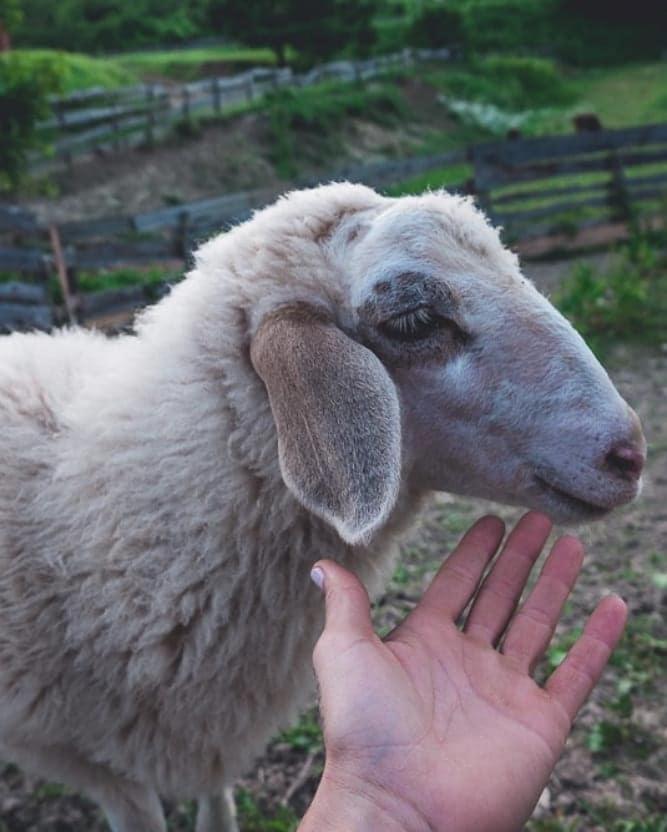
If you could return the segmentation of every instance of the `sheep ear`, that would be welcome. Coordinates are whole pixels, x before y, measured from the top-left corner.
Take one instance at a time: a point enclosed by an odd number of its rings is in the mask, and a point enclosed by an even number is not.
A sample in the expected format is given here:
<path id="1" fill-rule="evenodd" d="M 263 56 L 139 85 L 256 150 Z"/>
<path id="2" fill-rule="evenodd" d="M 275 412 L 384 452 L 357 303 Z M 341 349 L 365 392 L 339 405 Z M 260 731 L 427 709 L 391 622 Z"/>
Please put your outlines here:
<path id="1" fill-rule="evenodd" d="M 381 362 L 372 352 L 350 339 L 322 313 L 310 306 L 301 305 L 280 309 L 265 318 L 253 340 L 251 351 L 251 362 L 266 386 L 277 430 L 281 472 L 286 485 L 304 506 L 333 525 L 345 541 L 353 544 L 367 542 L 372 534 L 387 518 L 395 503 L 399 487 L 401 451 L 399 403 L 395 387 Z"/>

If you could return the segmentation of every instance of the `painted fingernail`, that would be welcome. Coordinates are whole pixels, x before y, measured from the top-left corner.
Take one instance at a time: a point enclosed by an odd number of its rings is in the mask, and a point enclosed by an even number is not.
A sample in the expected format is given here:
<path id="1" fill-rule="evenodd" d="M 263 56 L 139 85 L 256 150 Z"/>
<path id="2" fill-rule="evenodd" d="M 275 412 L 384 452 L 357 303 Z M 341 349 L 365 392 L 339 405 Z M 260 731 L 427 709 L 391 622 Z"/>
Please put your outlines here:
<path id="1" fill-rule="evenodd" d="M 320 567 L 316 566 L 310 571 L 310 576 L 312 580 L 321 591 L 324 591 L 325 575 L 323 571 Z"/>

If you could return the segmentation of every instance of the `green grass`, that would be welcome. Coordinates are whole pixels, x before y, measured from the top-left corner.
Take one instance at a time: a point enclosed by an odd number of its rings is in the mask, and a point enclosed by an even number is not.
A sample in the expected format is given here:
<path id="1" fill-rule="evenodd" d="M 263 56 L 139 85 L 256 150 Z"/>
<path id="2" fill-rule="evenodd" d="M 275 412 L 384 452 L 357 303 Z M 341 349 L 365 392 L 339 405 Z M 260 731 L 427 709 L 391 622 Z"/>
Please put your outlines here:
<path id="1" fill-rule="evenodd" d="M 446 188 L 459 185 L 472 175 L 472 166 L 468 164 L 459 164 L 429 171 L 398 183 L 386 189 L 389 196 L 399 196 L 413 194 L 419 194 L 430 189 Z"/>
<path id="2" fill-rule="evenodd" d="M 607 272 L 599 272 L 586 264 L 579 264 L 554 298 L 555 304 L 568 317 L 598 355 L 603 356 L 615 342 L 624 341 L 660 345 L 667 342 L 667 255 L 665 251 L 665 233 L 659 235 L 637 232 L 628 243 L 621 248 L 618 260 Z"/>
<path id="3" fill-rule="evenodd" d="M 312 709 L 301 716 L 299 722 L 294 726 L 282 732 L 277 738 L 279 742 L 286 743 L 292 748 L 301 751 L 313 752 L 323 749 L 322 731 L 317 718 L 317 709 Z"/>
<path id="4" fill-rule="evenodd" d="M 76 90 L 94 87 L 112 88 L 137 83 L 138 77 L 132 72 L 118 64 L 114 59 L 90 57 L 82 54 L 46 49 L 18 49 L 13 52 L 27 62 L 37 72 L 47 68 L 53 72 L 59 80 L 62 94 L 66 95 Z"/>
<path id="5" fill-rule="evenodd" d="M 597 114 L 605 127 L 617 128 L 667 120 L 667 67 L 663 61 L 637 65 L 631 65 L 609 69 L 584 70 L 571 74 L 571 83 L 577 97 L 577 110 L 582 111 L 591 111 Z"/>
<path id="6" fill-rule="evenodd" d="M 404 101 L 394 86 L 388 83 L 376 82 L 367 85 L 336 82 L 328 82 L 311 87 L 282 90 L 266 97 L 266 108 L 269 116 L 272 141 L 271 157 L 280 174 L 285 177 L 291 177 L 297 174 L 300 161 L 305 158 L 320 162 L 333 156 L 341 150 L 340 132 L 349 118 L 361 117 L 385 124 L 394 123 L 405 111 Z"/>
<path id="7" fill-rule="evenodd" d="M 282 806 L 270 814 L 266 814 L 249 792 L 241 789 L 236 791 L 235 796 L 240 825 L 243 832 L 294 832 L 297 827 L 299 820 L 291 808 Z"/>
<path id="8" fill-rule="evenodd" d="M 230 71 L 242 71 L 243 67 L 262 66 L 270 66 L 275 64 L 275 55 L 270 49 L 223 46 L 216 47 L 125 53 L 108 59 L 120 69 L 143 79 L 164 78 L 185 81 L 216 74 L 221 65 L 226 65 Z"/>
<path id="9" fill-rule="evenodd" d="M 91 292 L 118 289 L 141 284 L 148 286 L 159 284 L 171 280 L 175 276 L 165 273 L 165 269 L 158 267 L 152 267 L 147 269 L 127 268 L 107 271 L 91 272 L 83 272 L 78 275 L 78 281 L 79 289 L 83 292 Z"/>

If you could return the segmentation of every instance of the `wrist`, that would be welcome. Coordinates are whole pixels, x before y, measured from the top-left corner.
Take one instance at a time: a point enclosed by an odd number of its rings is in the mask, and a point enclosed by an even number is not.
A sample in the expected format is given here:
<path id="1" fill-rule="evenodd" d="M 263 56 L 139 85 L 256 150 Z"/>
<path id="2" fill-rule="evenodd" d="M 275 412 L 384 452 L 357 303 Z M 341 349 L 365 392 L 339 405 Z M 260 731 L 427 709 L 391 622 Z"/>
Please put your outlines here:
<path id="1" fill-rule="evenodd" d="M 298 832 L 378 832 L 429 832 L 431 828 L 415 807 L 374 784 L 362 781 L 326 766 L 315 796 L 312 803 L 298 828 Z"/>

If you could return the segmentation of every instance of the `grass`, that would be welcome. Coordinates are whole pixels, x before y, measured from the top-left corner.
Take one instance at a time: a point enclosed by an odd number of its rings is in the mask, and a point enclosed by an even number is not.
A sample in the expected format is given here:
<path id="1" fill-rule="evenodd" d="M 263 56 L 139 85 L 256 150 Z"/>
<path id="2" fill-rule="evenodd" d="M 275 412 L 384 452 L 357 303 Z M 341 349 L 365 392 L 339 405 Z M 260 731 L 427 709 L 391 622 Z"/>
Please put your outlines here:
<path id="1" fill-rule="evenodd" d="M 266 97 L 266 105 L 269 117 L 272 142 L 271 158 L 282 177 L 291 177 L 297 174 L 299 161 L 310 154 L 316 162 L 340 152 L 340 132 L 348 118 L 361 117 L 386 124 L 395 122 L 406 110 L 401 94 L 389 83 L 354 84 L 329 82 L 296 90 L 283 90 Z"/>
<path id="2" fill-rule="evenodd" d="M 280 807 L 270 815 L 265 814 L 249 791 L 237 790 L 235 796 L 240 825 L 243 832 L 295 832 L 299 819 L 290 807 Z"/>
<path id="3" fill-rule="evenodd" d="M 582 111 L 591 111 L 597 114 L 605 127 L 618 128 L 667 120 L 667 68 L 664 62 L 659 62 L 605 69 L 583 70 L 572 74 L 571 83 L 577 97 L 577 110 Z"/>
<path id="4" fill-rule="evenodd" d="M 440 188 L 446 188 L 460 185 L 473 174 L 472 166 L 468 164 L 458 164 L 429 171 L 403 181 L 387 188 L 387 193 L 391 196 L 399 196 L 411 194 L 419 194 L 427 190 L 434 190 Z"/>
<path id="5" fill-rule="evenodd" d="M 598 355 L 604 355 L 615 342 L 622 341 L 660 345 L 667 342 L 667 255 L 665 234 L 655 235 L 644 232 L 636 232 L 630 242 L 620 248 L 618 261 L 606 272 L 600 272 L 586 264 L 579 264 L 554 298 L 555 304 L 571 321 Z"/>
<path id="6" fill-rule="evenodd" d="M 112 59 L 93 57 L 81 54 L 48 49 L 18 49 L 13 52 L 24 60 L 37 72 L 45 68 L 51 69 L 59 80 L 61 94 L 66 95 L 80 89 L 99 87 L 110 89 L 126 85 L 137 83 L 139 77 Z"/>
<path id="7" fill-rule="evenodd" d="M 184 81 L 190 81 L 203 76 L 217 74 L 222 64 L 230 71 L 240 71 L 247 66 L 272 66 L 275 62 L 275 54 L 268 48 L 250 48 L 227 46 L 214 47 L 125 53 L 107 59 L 122 70 L 142 79 L 163 78 Z"/>

